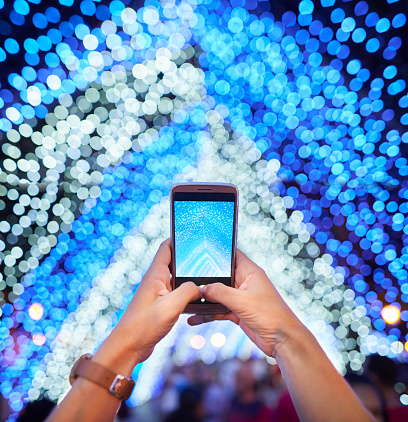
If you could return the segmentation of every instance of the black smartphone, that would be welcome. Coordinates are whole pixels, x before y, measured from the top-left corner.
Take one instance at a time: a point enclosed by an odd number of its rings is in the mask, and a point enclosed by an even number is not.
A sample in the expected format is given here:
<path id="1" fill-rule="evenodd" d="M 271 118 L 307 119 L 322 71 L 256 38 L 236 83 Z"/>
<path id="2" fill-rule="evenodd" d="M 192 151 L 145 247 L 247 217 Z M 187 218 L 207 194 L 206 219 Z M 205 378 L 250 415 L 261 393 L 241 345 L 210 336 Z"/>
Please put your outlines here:
<path id="1" fill-rule="evenodd" d="M 173 289 L 177 287 L 184 282 L 191 281 L 200 286 L 217 282 L 221 282 L 228 286 L 234 286 L 236 240 L 237 236 L 238 202 L 238 188 L 231 184 L 213 183 L 215 184 L 197 183 L 188 184 L 175 184 L 171 190 L 171 238 L 172 260 L 171 268 Z M 229 311 L 223 304 L 210 302 L 204 299 L 199 299 L 188 304 L 184 313 L 210 314 L 225 313 Z"/>

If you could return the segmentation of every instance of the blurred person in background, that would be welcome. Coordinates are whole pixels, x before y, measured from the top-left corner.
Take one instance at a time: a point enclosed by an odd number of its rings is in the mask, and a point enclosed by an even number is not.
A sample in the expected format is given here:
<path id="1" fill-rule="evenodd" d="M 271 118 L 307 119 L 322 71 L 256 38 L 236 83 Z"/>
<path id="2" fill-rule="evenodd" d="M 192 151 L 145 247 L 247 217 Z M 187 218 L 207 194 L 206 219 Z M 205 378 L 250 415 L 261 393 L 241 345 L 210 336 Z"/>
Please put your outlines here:
<path id="1" fill-rule="evenodd" d="M 279 398 L 277 406 L 275 416 L 276 414 L 276 421 L 279 422 L 300 422 L 300 421 L 291 397 L 289 391 L 286 389 Z"/>
<path id="2" fill-rule="evenodd" d="M 367 374 L 380 391 L 384 398 L 389 422 L 404 422 L 408 421 L 408 406 L 404 406 L 399 399 L 399 395 L 394 388 L 398 380 L 398 363 L 387 357 L 374 354 L 368 357 L 364 366 Z"/>
<path id="3" fill-rule="evenodd" d="M 187 366 L 182 367 L 175 365 L 170 372 L 166 378 L 165 386 L 159 400 L 160 404 L 159 403 L 161 414 L 163 415 L 167 415 L 175 410 L 179 407 L 180 395 L 183 390 L 190 386 L 194 384 L 194 380 L 190 378 L 191 373 L 187 371 Z"/>
<path id="4" fill-rule="evenodd" d="M 385 406 L 385 401 L 380 391 L 368 377 L 355 374 L 350 372 L 346 374 L 345 379 L 353 389 L 355 393 L 362 403 L 372 414 L 377 422 L 389 422 Z M 286 390 L 279 399 L 276 411 L 276 418 L 277 422 L 300 422 L 294 405 L 291 399 L 289 392 Z"/>
<path id="5" fill-rule="evenodd" d="M 168 415 L 164 420 L 164 422 L 202 422 L 203 418 L 202 394 L 200 386 L 189 386 L 183 390 L 180 394 L 179 403 L 179 407 Z"/>
<path id="6" fill-rule="evenodd" d="M 376 419 L 377 422 L 389 422 L 386 410 L 384 397 L 382 395 L 380 391 L 368 377 L 363 375 L 359 375 L 351 372 L 346 374 L 345 379 L 353 389 L 356 394 L 360 400 L 364 405 L 373 415 Z"/>
<path id="7" fill-rule="evenodd" d="M 119 321 L 91 359 L 87 367 L 98 367 L 102 371 L 116 374 L 115 379 L 128 389 L 132 384 L 129 378 L 137 364 L 149 358 L 156 344 L 169 333 L 188 303 L 201 297 L 209 301 L 221 303 L 231 310 L 228 314 L 212 315 L 193 315 L 188 320 L 190 325 L 197 325 L 217 320 L 229 320 L 239 325 L 248 336 L 266 355 L 275 359 L 280 368 L 301 422 L 374 422 L 374 418 L 361 403 L 347 383 L 334 367 L 311 332 L 301 323 L 282 298 L 263 270 L 238 250 L 236 257 L 236 287 L 232 288 L 220 283 L 208 284 L 201 289 L 192 282 L 183 283 L 176 290 L 171 290 L 169 265 L 171 261 L 170 240 L 163 242 L 130 303 Z M 48 418 L 46 422 L 113 422 L 122 398 L 99 381 L 93 381 L 82 375 L 77 375 L 71 389 L 59 405 Z M 90 357 L 81 357 L 82 362 Z"/>
<path id="8" fill-rule="evenodd" d="M 236 374 L 235 394 L 231 402 L 226 418 L 227 422 L 272 422 L 272 414 L 271 410 L 267 408 L 259 398 L 256 389 L 256 380 L 251 367 L 251 362 L 244 362 Z"/>
<path id="9" fill-rule="evenodd" d="M 266 406 L 272 409 L 277 409 L 279 399 L 286 390 L 286 386 L 282 377 L 279 367 L 275 362 L 273 363 L 265 362 L 266 364 L 264 385 L 262 390 L 261 395 Z"/>
<path id="10" fill-rule="evenodd" d="M 219 377 L 219 363 L 214 363 L 212 366 L 206 365 L 203 372 L 203 399 L 204 415 L 203 422 L 224 422 L 230 395 L 227 387 L 221 384 Z"/>
<path id="11" fill-rule="evenodd" d="M 175 365 L 168 375 L 162 394 L 159 399 L 159 405 L 162 415 L 166 416 L 171 413 L 179 407 L 180 393 L 188 387 L 195 386 L 199 386 L 202 392 L 203 422 L 224 422 L 225 413 L 228 402 L 228 393 L 223 385 L 220 384 L 218 377 L 218 364 L 217 362 L 212 365 L 208 365 L 201 361 L 198 361 L 188 365 L 180 366 Z"/>
<path id="12" fill-rule="evenodd" d="M 46 398 L 42 398 L 28 403 L 25 407 L 20 413 L 17 419 L 17 422 L 41 422 L 45 421 L 48 416 L 52 411 L 56 405 L 56 403 Z"/>

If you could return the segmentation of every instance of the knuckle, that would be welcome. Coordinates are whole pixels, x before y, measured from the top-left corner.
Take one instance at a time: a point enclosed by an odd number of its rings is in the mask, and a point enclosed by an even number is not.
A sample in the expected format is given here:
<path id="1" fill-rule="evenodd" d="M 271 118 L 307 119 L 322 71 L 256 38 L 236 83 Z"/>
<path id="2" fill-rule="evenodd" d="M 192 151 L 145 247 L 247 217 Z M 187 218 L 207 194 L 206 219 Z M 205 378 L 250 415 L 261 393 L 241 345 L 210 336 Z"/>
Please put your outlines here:
<path id="1" fill-rule="evenodd" d="M 259 276 L 263 278 L 268 278 L 267 274 L 266 274 L 265 270 L 259 267 L 258 266 L 259 270 Z"/>
<path id="2" fill-rule="evenodd" d="M 198 287 L 194 282 L 190 281 L 189 281 L 185 283 L 184 283 L 187 287 L 188 289 L 193 290 L 198 289 Z"/>
<path id="3" fill-rule="evenodd" d="M 185 291 L 190 295 L 198 294 L 199 293 L 198 286 L 194 283 L 190 281 L 190 282 L 183 283 Z"/>

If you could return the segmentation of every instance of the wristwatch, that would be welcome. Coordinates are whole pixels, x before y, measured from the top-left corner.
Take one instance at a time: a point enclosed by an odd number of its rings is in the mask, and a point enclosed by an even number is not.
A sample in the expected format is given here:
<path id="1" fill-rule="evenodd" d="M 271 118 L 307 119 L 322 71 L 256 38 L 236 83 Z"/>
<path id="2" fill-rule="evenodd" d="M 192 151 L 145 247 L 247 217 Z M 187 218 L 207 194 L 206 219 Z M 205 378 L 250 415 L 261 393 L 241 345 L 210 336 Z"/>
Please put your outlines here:
<path id="1" fill-rule="evenodd" d="M 91 360 L 93 356 L 92 354 L 84 354 L 75 363 L 71 371 L 69 379 L 71 385 L 79 376 L 87 379 L 107 389 L 114 396 L 122 400 L 127 400 L 130 396 L 134 387 L 135 383 L 133 380 L 121 374 L 117 374 L 103 366 Z"/>

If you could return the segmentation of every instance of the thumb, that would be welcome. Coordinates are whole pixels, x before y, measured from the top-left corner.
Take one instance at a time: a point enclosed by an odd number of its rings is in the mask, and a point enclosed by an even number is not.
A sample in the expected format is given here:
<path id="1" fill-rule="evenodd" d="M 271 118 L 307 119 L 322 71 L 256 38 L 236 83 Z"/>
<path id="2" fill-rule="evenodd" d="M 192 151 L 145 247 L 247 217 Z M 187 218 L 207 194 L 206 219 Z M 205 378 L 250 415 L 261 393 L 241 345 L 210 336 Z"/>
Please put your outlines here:
<path id="1" fill-rule="evenodd" d="M 199 298 L 200 296 L 200 291 L 197 285 L 191 281 L 183 283 L 178 287 L 166 295 L 166 299 L 170 302 L 173 308 L 179 313 L 180 313 L 184 310 L 188 303 Z"/>
<path id="2" fill-rule="evenodd" d="M 235 288 L 227 286 L 221 283 L 214 283 L 206 285 L 203 289 L 203 295 L 206 300 L 213 302 L 217 302 L 222 304 L 233 312 L 241 308 L 242 301 L 243 301 L 242 292 Z"/>

